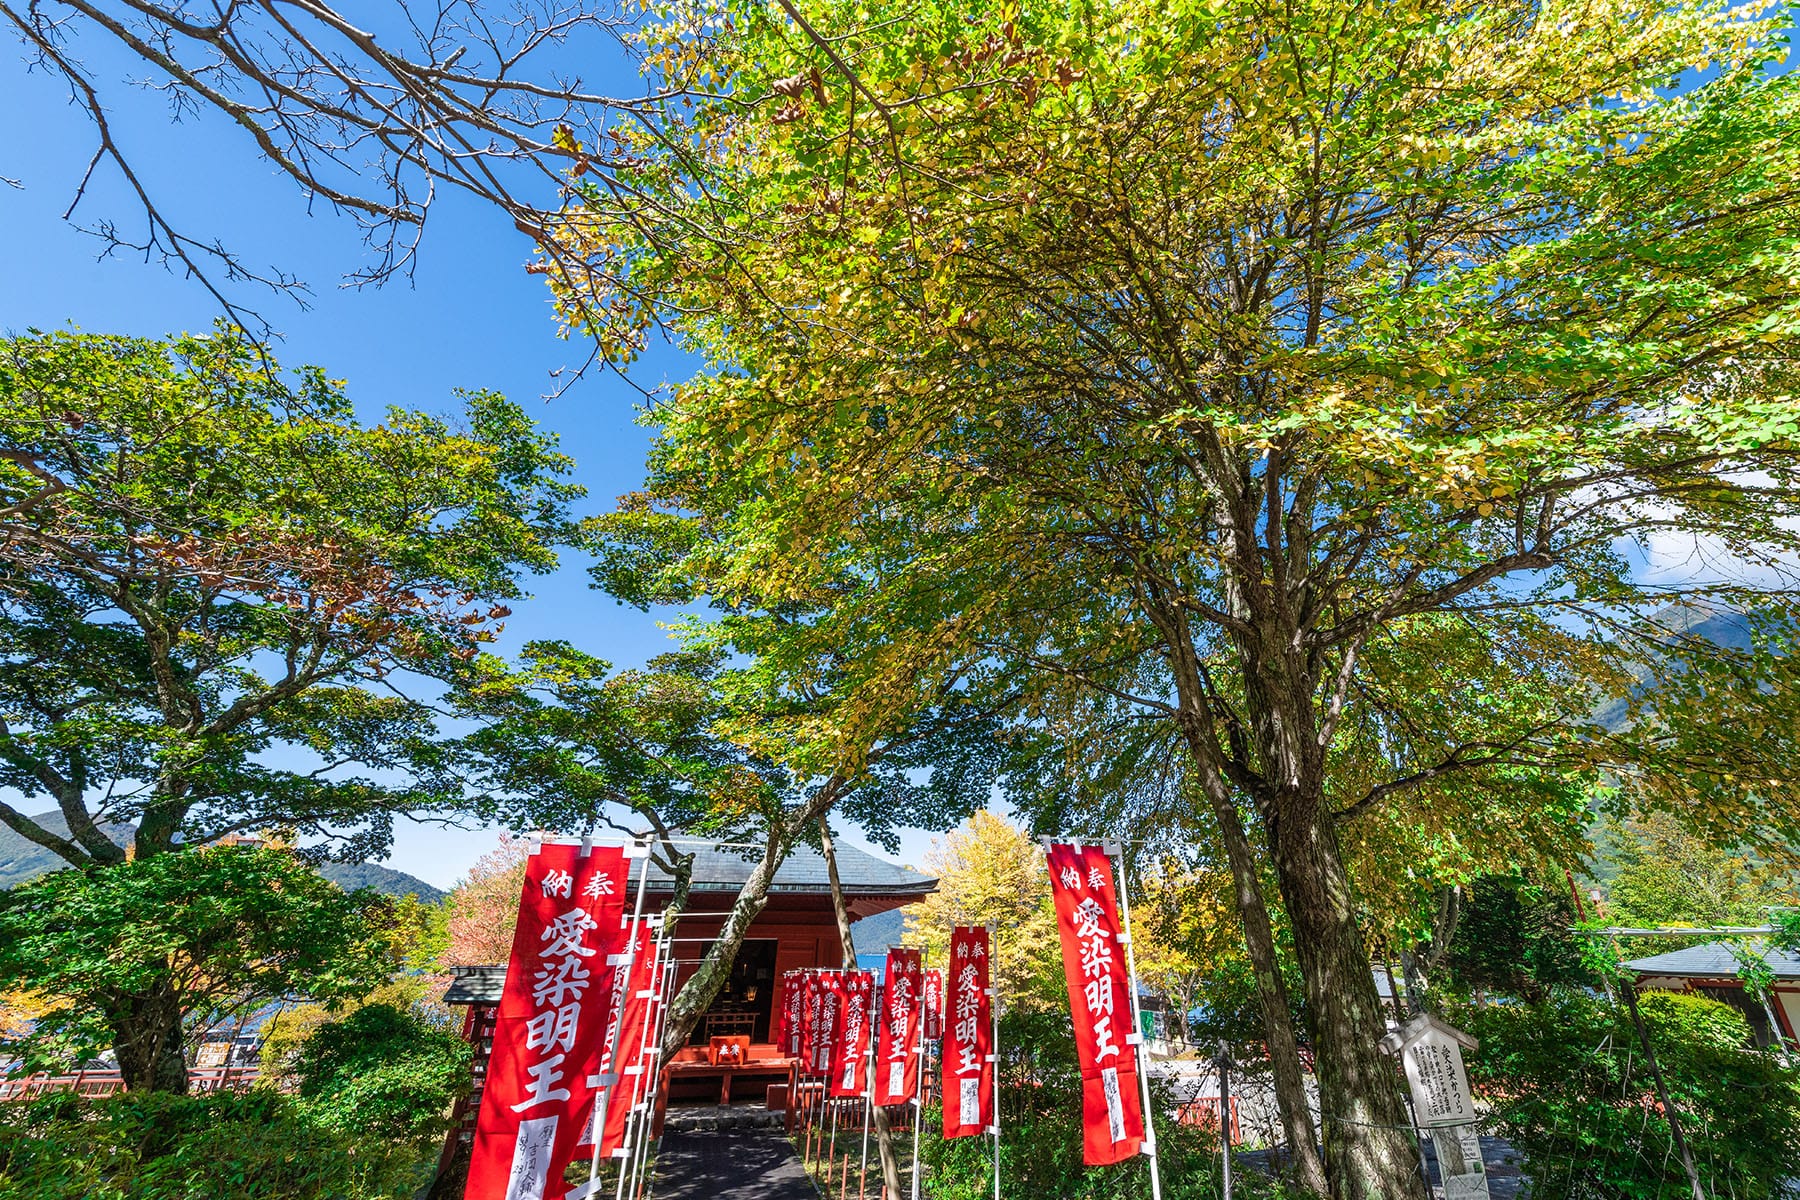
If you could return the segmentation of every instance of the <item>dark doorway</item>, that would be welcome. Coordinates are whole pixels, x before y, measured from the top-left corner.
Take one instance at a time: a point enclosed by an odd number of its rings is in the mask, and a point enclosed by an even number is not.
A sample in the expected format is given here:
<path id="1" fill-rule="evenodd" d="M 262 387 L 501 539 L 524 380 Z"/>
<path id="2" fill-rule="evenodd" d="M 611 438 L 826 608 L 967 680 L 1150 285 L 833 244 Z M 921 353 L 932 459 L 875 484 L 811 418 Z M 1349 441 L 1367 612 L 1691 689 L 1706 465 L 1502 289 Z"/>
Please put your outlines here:
<path id="1" fill-rule="evenodd" d="M 689 1044 L 706 1045 L 711 1036 L 748 1035 L 754 1043 L 769 1042 L 770 1036 L 777 939 L 746 939 L 739 949 L 730 974 L 717 996 L 696 1026 Z"/>

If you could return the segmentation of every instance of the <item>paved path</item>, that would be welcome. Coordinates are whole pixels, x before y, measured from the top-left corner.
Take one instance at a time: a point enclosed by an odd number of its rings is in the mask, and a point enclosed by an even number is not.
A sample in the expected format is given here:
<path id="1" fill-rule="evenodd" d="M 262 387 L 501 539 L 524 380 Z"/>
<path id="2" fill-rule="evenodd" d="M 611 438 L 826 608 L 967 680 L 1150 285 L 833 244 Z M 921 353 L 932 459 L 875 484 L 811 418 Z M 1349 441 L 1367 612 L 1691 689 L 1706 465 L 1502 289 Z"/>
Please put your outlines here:
<path id="1" fill-rule="evenodd" d="M 800 1159 L 779 1129 L 691 1132 L 666 1131 L 658 1156 L 654 1200 L 817 1200 L 817 1195 Z"/>

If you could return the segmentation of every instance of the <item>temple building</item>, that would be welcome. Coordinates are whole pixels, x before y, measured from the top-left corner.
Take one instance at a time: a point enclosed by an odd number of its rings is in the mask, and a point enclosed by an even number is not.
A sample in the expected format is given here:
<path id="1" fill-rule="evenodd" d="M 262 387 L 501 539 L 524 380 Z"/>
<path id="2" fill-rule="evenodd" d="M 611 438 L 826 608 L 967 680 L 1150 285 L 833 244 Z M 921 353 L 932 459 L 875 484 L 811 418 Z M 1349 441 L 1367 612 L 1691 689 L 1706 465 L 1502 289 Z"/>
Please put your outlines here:
<path id="1" fill-rule="evenodd" d="M 794 1066 L 772 1042 L 780 1009 L 783 973 L 800 968 L 842 965 L 842 952 L 825 859 L 817 850 L 797 846 L 777 872 L 764 908 L 752 923 L 725 985 L 698 1023 L 688 1045 L 669 1063 L 667 1100 L 762 1101 L 769 1085 L 785 1085 Z M 732 850 L 702 849 L 695 854 L 686 909 L 679 921 L 674 942 L 678 988 L 692 976 L 717 934 L 756 861 Z M 835 854 L 841 889 L 854 922 L 919 901 L 936 889 L 936 879 L 838 843 Z M 494 1016 L 504 985 L 505 965 L 455 968 L 456 978 L 443 997 L 447 1004 L 467 1008 L 463 1034 L 476 1045 L 476 1093 L 466 1105 L 467 1124 L 471 1127 L 492 1038 Z M 673 897 L 673 879 L 650 864 L 644 906 L 646 914 L 660 913 Z M 749 1038 L 749 1050 L 740 1064 L 710 1062 L 712 1038 Z M 878 945 L 856 945 L 859 952 L 886 948 L 887 938 Z"/>

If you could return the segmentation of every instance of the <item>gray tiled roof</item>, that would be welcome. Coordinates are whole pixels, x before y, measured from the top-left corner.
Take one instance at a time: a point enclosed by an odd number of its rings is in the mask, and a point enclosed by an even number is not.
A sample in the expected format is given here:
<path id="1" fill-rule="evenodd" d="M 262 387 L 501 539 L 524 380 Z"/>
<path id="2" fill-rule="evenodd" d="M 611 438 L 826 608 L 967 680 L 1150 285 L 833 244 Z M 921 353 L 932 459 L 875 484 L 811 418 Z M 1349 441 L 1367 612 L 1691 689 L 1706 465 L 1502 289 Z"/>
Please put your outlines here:
<path id="1" fill-rule="evenodd" d="M 883 860 L 839 842 L 835 848 L 841 888 L 847 894 L 865 895 L 874 894 L 924 895 L 935 889 L 935 878 Z M 754 851 L 699 848 L 694 862 L 691 886 L 692 891 L 738 891 L 761 856 Z M 797 846 L 778 869 L 770 891 L 777 893 L 828 893 L 830 883 L 823 854 L 807 846 Z M 671 890 L 671 878 L 652 864 L 647 887 L 653 892 Z"/>
<path id="2" fill-rule="evenodd" d="M 1733 978 L 1738 975 L 1739 965 L 1726 942 L 1715 942 L 1667 953 L 1628 961 L 1625 965 L 1641 976 L 1680 976 L 1702 978 Z M 1800 979 L 1800 955 L 1777 949 L 1768 948 L 1763 955 L 1773 974 L 1779 979 Z"/>
<path id="3" fill-rule="evenodd" d="M 504 986 L 506 971 L 506 965 L 491 966 L 464 966 L 451 968 L 456 977 L 442 997 L 444 1003 L 452 1005 L 465 1004 L 498 1004 Z"/>

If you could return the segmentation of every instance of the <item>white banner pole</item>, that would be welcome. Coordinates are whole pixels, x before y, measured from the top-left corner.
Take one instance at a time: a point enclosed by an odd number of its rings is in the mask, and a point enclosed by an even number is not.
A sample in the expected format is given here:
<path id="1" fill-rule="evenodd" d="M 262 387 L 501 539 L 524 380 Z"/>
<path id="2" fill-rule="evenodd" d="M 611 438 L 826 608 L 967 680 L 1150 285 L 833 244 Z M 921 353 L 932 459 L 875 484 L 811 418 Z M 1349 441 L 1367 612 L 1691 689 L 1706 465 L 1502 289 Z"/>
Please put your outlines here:
<path id="1" fill-rule="evenodd" d="M 650 1007 L 654 999 L 663 947 L 663 938 L 660 917 L 646 918 L 656 927 L 656 938 L 652 945 L 650 966 L 645 993 L 640 997 L 646 1004 L 645 1019 L 642 1024 L 637 1058 L 630 1068 L 640 1083 L 629 1091 L 632 1106 L 627 1115 L 626 1128 L 621 1147 L 622 1159 L 615 1200 L 624 1200 L 629 1176 L 634 1176 L 639 1143 L 644 1140 L 647 1127 L 642 1115 L 644 1097 L 648 1095 L 647 1061 L 652 1037 Z"/>
<path id="2" fill-rule="evenodd" d="M 581 1200 L 598 1190 L 596 1180 L 601 1147 L 604 1138 L 605 1116 L 621 1071 L 617 1056 L 617 1040 L 622 1030 L 623 1006 L 630 981 L 630 968 L 636 941 L 635 936 L 628 936 L 622 964 L 617 964 L 622 985 L 618 988 L 617 1007 L 619 1017 L 609 1034 L 608 1043 L 603 1052 L 603 1065 L 611 1069 L 602 1072 L 597 1079 L 590 1078 L 590 1086 L 597 1082 L 602 1091 L 592 1110 L 592 1150 L 589 1179 L 582 1189 L 572 1190 L 568 1200 Z M 649 847 L 644 841 L 637 841 L 623 849 L 626 859 L 642 859 L 632 917 L 626 927 L 633 931 L 642 914 L 649 864 Z M 580 1190 L 581 1197 L 575 1195 L 575 1190 Z"/>
<path id="3" fill-rule="evenodd" d="M 672 943 L 668 940 L 667 931 L 659 917 L 657 955 L 653 968 L 653 985 L 659 994 L 649 1052 L 651 1066 L 645 1084 L 645 1100 L 648 1106 L 642 1119 L 644 1123 L 638 1142 L 638 1152 L 633 1165 L 632 1196 L 641 1194 L 643 1172 L 647 1165 L 651 1139 L 649 1135 L 660 1090 L 662 1071 L 662 1039 L 674 973 L 668 960 L 672 957 Z"/>
<path id="4" fill-rule="evenodd" d="M 1161 1200 L 1159 1164 L 1153 1122 L 1152 1100 L 1149 1085 L 1149 1066 L 1148 1047 L 1143 1035 L 1134 952 L 1131 937 L 1131 923 L 1127 881 L 1122 851 L 1117 842 L 1110 842 L 1103 846 L 1104 851 L 1115 859 L 1124 936 L 1132 1017 L 1134 1027 L 1130 1036 L 1136 1043 L 1145 1135 L 1141 1152 L 1149 1156 L 1153 1200 Z"/>
<path id="5" fill-rule="evenodd" d="M 923 952 L 920 958 L 920 994 L 918 998 L 915 1093 L 912 1099 L 914 1132 L 911 1168 L 911 1200 L 920 1200 L 920 1136 L 923 1114 L 923 1097 L 926 1073 L 925 1044 L 925 1011 L 926 971 Z"/>
<path id="6" fill-rule="evenodd" d="M 993 1105 L 993 1164 L 994 1200 L 1001 1200 L 1000 1169 L 1001 1135 L 999 1099 L 1000 1092 L 999 1077 L 1000 1036 L 999 1032 L 1000 1002 L 996 967 L 997 943 L 997 924 L 990 922 L 986 927 L 989 937 L 988 974 L 991 1025 L 992 1029 L 992 1052 L 989 1056 L 992 1066 L 991 1079 L 992 1083 L 991 1098 Z"/>

